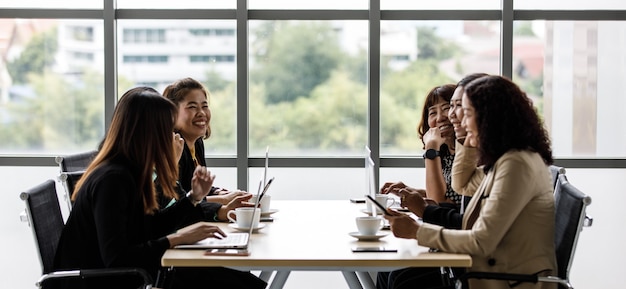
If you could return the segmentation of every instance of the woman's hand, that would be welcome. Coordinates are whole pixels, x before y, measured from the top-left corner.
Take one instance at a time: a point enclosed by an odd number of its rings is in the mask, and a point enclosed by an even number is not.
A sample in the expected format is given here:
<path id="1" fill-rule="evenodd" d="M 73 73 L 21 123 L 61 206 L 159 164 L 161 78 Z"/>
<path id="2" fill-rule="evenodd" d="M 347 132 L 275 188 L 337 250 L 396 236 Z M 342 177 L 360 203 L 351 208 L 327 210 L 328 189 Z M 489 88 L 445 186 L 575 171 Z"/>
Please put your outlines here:
<path id="1" fill-rule="evenodd" d="M 380 193 L 383 194 L 393 193 L 401 189 L 410 188 L 402 182 L 386 182 L 382 187 L 380 190 Z"/>
<path id="2" fill-rule="evenodd" d="M 184 150 L 184 139 L 177 133 L 173 133 L 174 153 L 177 161 L 180 161 L 180 159 Z"/>
<path id="3" fill-rule="evenodd" d="M 224 205 L 228 204 L 232 201 L 237 197 L 246 195 L 247 193 L 248 192 L 238 190 L 236 191 L 229 191 L 223 190 L 218 192 L 218 194 L 214 195 L 207 196 L 206 198 L 207 202 L 219 203 Z"/>
<path id="4" fill-rule="evenodd" d="M 466 136 L 465 140 L 463 144 L 466 147 L 471 147 L 476 148 L 478 143 L 477 139 L 475 134 L 471 133 L 468 132 Z"/>
<path id="5" fill-rule="evenodd" d="M 168 235 L 167 238 L 170 244 L 170 249 L 177 245 L 186 244 L 192 244 L 199 241 L 209 237 L 214 237 L 220 239 L 227 235 L 218 227 L 206 222 L 200 222 L 190 225 L 179 230 L 175 233 Z"/>
<path id="6" fill-rule="evenodd" d="M 412 239 L 416 239 L 416 233 L 419 228 L 419 224 L 413 219 L 409 216 L 396 211 L 395 210 L 387 209 L 391 216 L 387 215 L 384 215 L 384 218 L 388 220 L 390 225 L 391 230 L 395 236 L 399 238 Z"/>
<path id="7" fill-rule="evenodd" d="M 423 217 L 424 211 L 428 204 L 427 203 L 423 196 L 426 193 L 425 190 L 415 190 L 401 189 L 393 193 L 399 196 L 401 201 L 400 205 L 409 209 L 413 213 L 419 217 Z"/>
<path id="8" fill-rule="evenodd" d="M 425 145 L 425 149 L 432 149 L 439 150 L 442 144 L 446 143 L 446 138 L 443 137 L 438 127 L 430 127 L 423 136 L 423 141 Z"/>
<path id="9" fill-rule="evenodd" d="M 227 220 L 227 215 L 228 211 L 233 210 L 240 207 L 253 207 L 255 204 L 248 201 L 252 198 L 252 194 L 247 193 L 243 192 L 243 194 L 235 197 L 227 204 L 222 206 L 219 210 L 218 213 L 218 219 L 223 220 Z"/>
<path id="10" fill-rule="evenodd" d="M 216 175 L 212 175 L 208 168 L 200 166 L 197 166 L 194 172 L 192 179 L 192 190 L 190 193 L 191 197 L 194 202 L 198 202 L 205 198 L 209 192 L 213 184 Z"/>

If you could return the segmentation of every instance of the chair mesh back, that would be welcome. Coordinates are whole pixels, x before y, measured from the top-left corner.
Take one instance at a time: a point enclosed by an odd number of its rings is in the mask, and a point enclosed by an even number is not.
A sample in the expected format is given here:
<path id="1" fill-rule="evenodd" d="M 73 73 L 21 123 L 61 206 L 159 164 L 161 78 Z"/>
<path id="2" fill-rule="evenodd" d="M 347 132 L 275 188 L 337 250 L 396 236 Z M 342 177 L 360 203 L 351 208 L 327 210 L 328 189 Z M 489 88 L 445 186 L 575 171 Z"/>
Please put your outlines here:
<path id="1" fill-rule="evenodd" d="M 555 212 L 556 216 L 555 221 L 555 243 L 558 271 L 558 277 L 568 280 L 569 271 L 572 261 L 578 239 L 578 235 L 582 228 L 585 215 L 586 206 L 591 203 L 591 198 L 587 196 L 567 181 L 566 175 L 559 175 L 557 186 L 555 190 Z"/>
<path id="2" fill-rule="evenodd" d="M 88 166 L 94 158 L 98 151 L 93 150 L 95 151 L 91 151 L 78 154 L 64 156 L 60 157 L 57 157 L 56 161 L 60 166 L 61 172 L 85 171 Z"/>
<path id="3" fill-rule="evenodd" d="M 20 195 L 21 199 L 25 201 L 30 224 L 39 253 L 43 273 L 47 273 L 51 271 L 53 266 L 54 257 L 60 236 L 64 225 L 56 191 L 55 183 L 52 179 L 47 181 L 25 192 Z"/>
<path id="4" fill-rule="evenodd" d="M 84 173 L 84 171 L 75 171 L 71 172 L 66 172 L 62 173 L 60 178 L 64 183 L 65 187 L 68 197 L 71 197 L 75 189 L 76 185 Z"/>

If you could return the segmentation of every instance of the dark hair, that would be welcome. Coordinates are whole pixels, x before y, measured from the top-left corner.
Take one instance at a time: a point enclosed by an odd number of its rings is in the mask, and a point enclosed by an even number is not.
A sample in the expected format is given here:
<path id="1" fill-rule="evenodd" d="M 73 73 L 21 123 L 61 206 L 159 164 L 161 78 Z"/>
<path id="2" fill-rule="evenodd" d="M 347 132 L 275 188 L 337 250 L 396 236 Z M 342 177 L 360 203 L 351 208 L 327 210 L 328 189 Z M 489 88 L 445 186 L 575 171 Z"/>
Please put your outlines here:
<path id="1" fill-rule="evenodd" d="M 192 78 L 187 77 L 179 80 L 167 86 L 162 95 L 170 100 L 178 107 L 181 101 L 187 96 L 190 91 L 198 89 L 203 92 L 208 101 L 210 94 L 206 88 L 198 81 Z M 204 139 L 209 138 L 211 134 L 211 129 L 210 124 L 207 124 L 207 130 L 205 134 Z"/>
<path id="2" fill-rule="evenodd" d="M 457 84 L 457 87 L 464 87 L 472 81 L 479 78 L 484 76 L 488 76 L 490 74 L 482 73 L 474 73 L 467 75 L 460 80 Z"/>
<path id="3" fill-rule="evenodd" d="M 454 84 L 447 84 L 443 85 L 432 88 L 426 97 L 422 110 L 422 116 L 417 128 L 417 132 L 418 136 L 422 141 L 424 145 L 423 137 L 426 132 L 430 128 L 428 124 L 428 109 L 432 106 L 438 103 L 441 99 L 449 103 L 452 96 L 456 87 Z"/>
<path id="4" fill-rule="evenodd" d="M 178 176 L 178 163 L 174 153 L 172 136 L 174 125 L 177 115 L 177 109 L 173 103 L 160 95 L 157 91 L 149 87 L 138 87 L 129 90 L 121 97 L 119 102 L 116 106 L 111 123 L 104 140 L 98 153 L 77 185 L 72 199 L 75 200 L 82 184 L 94 170 L 106 161 L 120 157 L 125 158 L 138 176 L 136 192 L 142 197 L 145 214 L 151 214 L 159 208 L 153 181 L 153 174 L 156 170 L 157 178 L 164 184 L 173 184 L 163 186 L 163 195 L 175 199 L 177 195 L 173 188 Z"/>
<path id="5" fill-rule="evenodd" d="M 479 165 L 485 165 L 485 171 L 489 170 L 502 155 L 511 150 L 529 150 L 539 153 L 547 165 L 553 164 L 553 160 L 549 136 L 530 98 L 514 83 L 508 79 L 500 76 L 484 76 L 469 83 L 465 88 L 465 93 L 475 110 L 476 125 L 478 126 L 479 156 Z"/>

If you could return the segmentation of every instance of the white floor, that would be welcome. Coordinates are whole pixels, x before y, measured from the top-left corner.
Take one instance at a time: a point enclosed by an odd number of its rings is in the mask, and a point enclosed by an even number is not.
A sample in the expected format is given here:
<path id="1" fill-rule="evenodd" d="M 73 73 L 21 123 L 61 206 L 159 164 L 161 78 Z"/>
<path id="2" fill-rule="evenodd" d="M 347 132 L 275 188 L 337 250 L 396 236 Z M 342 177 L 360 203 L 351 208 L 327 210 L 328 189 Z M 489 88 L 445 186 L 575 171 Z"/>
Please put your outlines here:
<path id="1" fill-rule="evenodd" d="M 592 227 L 584 229 L 580 237 L 579 244 L 570 277 L 575 289 L 593 289 L 597 288 L 620 289 L 624 287 L 619 277 L 623 274 L 621 260 L 626 258 L 626 227 L 624 223 L 626 215 L 622 214 L 626 200 L 626 188 L 622 182 L 626 181 L 626 169 L 567 169 L 569 181 L 594 199 L 587 213 L 595 219 Z M 50 178 L 54 179 L 58 172 L 56 167 L 37 168 L 27 167 L 0 167 L 0 191 L 3 195 L 5 206 L 0 212 L 0 228 L 3 233 L 0 239 L 0 247 L 5 251 L 0 262 L 0 271 L 4 279 L 2 287 L 17 289 L 35 288 L 34 283 L 40 275 L 40 269 L 30 229 L 26 224 L 19 221 L 19 215 L 24 207 L 18 196 L 21 191 Z M 286 284 L 285 289 L 330 288 L 348 288 L 340 272 L 292 272 Z M 274 191 L 272 195 L 274 199 L 298 199 L 298 193 Z M 384 176 L 398 176 L 396 180 L 407 180 L 406 169 L 396 175 L 390 170 L 386 170 Z M 333 192 L 308 192 L 321 198 L 338 198 Z M 413 170 L 410 175 L 423 175 L 423 170 Z M 286 178 L 282 178 L 283 187 L 288 187 Z M 319 186 L 300 186 L 302 188 L 314 188 Z M 417 187 L 424 182 L 416 182 Z M 59 191 L 62 192 L 62 187 L 58 186 Z"/>

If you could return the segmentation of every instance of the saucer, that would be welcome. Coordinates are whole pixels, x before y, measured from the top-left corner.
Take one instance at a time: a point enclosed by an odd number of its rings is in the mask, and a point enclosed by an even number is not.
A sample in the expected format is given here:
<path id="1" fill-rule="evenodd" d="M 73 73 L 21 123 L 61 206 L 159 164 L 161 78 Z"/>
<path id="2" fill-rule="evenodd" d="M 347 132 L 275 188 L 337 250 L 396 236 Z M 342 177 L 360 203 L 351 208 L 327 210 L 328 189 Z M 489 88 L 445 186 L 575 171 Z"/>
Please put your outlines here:
<path id="1" fill-rule="evenodd" d="M 372 212 L 370 211 L 366 208 L 362 209 L 361 208 L 361 212 L 366 214 L 368 215 L 372 215 Z M 377 212 L 377 215 L 382 215 L 382 213 Z"/>
<path id="2" fill-rule="evenodd" d="M 279 209 L 271 209 L 266 212 L 261 212 L 261 216 L 269 216 L 279 211 L 277 210 Z"/>
<path id="3" fill-rule="evenodd" d="M 239 227 L 236 223 L 232 223 L 228 225 L 228 226 L 234 229 L 239 231 L 248 232 L 250 228 L 248 227 Z M 259 226 L 253 229 L 253 232 L 255 232 L 259 230 L 260 229 L 264 228 L 267 225 L 263 223 L 259 223 Z"/>
<path id="4" fill-rule="evenodd" d="M 382 232 L 378 231 L 375 235 L 362 235 L 361 233 L 357 232 L 350 232 L 349 235 L 355 238 L 359 239 L 359 241 L 375 241 L 379 239 L 388 235 L 388 233 L 386 232 Z"/>

